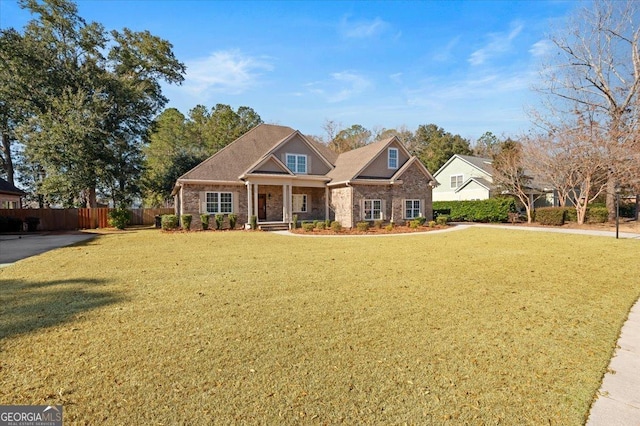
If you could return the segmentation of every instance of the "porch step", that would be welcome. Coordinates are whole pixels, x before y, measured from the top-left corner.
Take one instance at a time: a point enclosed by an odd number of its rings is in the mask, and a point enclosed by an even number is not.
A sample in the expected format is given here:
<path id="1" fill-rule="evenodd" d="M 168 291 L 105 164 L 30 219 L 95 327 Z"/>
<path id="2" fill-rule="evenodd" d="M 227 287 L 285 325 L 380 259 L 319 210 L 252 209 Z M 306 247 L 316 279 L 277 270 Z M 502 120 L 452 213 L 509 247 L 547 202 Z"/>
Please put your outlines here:
<path id="1" fill-rule="evenodd" d="M 270 224 L 259 224 L 258 228 L 263 231 L 284 231 L 289 230 L 289 225 L 286 223 L 274 223 Z"/>

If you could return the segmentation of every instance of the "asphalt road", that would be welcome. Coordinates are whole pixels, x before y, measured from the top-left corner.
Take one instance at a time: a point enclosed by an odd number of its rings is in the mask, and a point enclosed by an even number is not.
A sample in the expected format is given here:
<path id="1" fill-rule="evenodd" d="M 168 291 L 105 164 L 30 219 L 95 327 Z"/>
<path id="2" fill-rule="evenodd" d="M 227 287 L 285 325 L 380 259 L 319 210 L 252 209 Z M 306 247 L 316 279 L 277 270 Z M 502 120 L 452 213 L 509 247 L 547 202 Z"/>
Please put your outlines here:
<path id="1" fill-rule="evenodd" d="M 0 235 L 0 266 L 11 264 L 25 258 L 33 256 L 58 248 L 88 240 L 96 236 L 92 234 L 77 233 L 61 234 L 43 234 L 36 233 L 32 234 L 10 235 Z"/>

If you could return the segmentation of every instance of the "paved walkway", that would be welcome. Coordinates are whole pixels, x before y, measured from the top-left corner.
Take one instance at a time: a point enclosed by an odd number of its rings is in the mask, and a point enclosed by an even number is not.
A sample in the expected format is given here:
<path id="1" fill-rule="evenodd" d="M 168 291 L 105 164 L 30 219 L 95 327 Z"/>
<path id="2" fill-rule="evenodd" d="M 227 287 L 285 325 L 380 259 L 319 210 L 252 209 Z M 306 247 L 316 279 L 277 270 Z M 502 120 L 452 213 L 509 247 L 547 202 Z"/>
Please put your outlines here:
<path id="1" fill-rule="evenodd" d="M 95 237 L 97 234 L 81 233 L 69 233 L 59 234 L 37 233 L 25 233 L 27 234 L 11 235 L 5 234 L 0 236 L 0 267 L 9 265 L 22 259 L 43 253 L 50 250 L 66 246 L 90 239 Z"/>
<path id="2" fill-rule="evenodd" d="M 640 426 L 640 300 L 638 300 L 631 310 L 627 320 L 623 326 L 617 344 L 618 348 L 610 362 L 609 367 L 590 411 L 586 426 Z M 471 227 L 486 227 L 537 232 L 548 232 L 587 235 L 606 237 L 615 237 L 615 231 L 606 231 L 506 225 L 482 224 L 460 224 L 445 230 L 433 231 L 422 233 L 387 234 L 383 236 L 392 236 L 424 234 L 430 234 L 467 229 Z M 619 232 L 619 238 L 640 239 L 640 234 L 624 232 Z M 294 234 L 287 231 L 282 231 L 278 234 L 295 236 L 323 237 L 301 234 Z M 363 237 L 356 235 L 352 237 Z"/>
<path id="3" fill-rule="evenodd" d="M 592 406 L 587 426 L 613 426 L 640 425 L 640 301 L 637 301 L 631 310 L 628 318 L 623 327 L 617 344 L 618 348 L 610 362 L 608 370 L 604 378 L 596 400 Z"/>

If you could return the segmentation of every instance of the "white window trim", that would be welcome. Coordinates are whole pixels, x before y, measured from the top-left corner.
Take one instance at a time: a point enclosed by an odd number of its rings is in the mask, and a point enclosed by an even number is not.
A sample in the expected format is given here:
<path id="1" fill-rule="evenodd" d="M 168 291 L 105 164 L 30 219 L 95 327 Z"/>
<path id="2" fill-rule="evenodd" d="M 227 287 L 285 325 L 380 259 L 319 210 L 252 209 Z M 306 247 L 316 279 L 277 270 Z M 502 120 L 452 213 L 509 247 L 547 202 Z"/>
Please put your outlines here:
<path id="1" fill-rule="evenodd" d="M 422 200 L 420 199 L 405 199 L 404 202 L 404 206 L 403 213 L 405 217 L 403 218 L 408 219 L 414 219 L 420 217 L 422 217 Z M 419 206 L 418 209 L 418 214 L 411 217 L 406 215 L 407 209 L 407 202 L 411 202 L 412 206 L 411 209 L 414 214 L 416 209 L 413 206 L 415 201 L 417 201 Z"/>
<path id="2" fill-rule="evenodd" d="M 309 210 L 309 196 L 306 194 L 292 194 L 292 209 L 294 213 L 307 213 Z M 296 197 L 304 197 L 304 203 L 300 203 L 300 205 L 304 205 L 305 209 L 306 210 L 297 210 L 296 208 L 297 206 L 295 201 Z"/>
<path id="3" fill-rule="evenodd" d="M 305 154 L 286 153 L 285 156 L 285 164 L 288 168 L 289 166 L 289 162 L 288 160 L 290 156 L 294 157 L 295 159 L 295 170 L 291 170 L 293 173 L 298 174 L 308 174 L 308 166 L 309 162 L 308 160 L 308 156 Z M 299 164 L 299 160 L 298 159 L 302 157 L 304 157 L 304 164 L 305 168 L 303 172 L 298 171 Z"/>
<path id="4" fill-rule="evenodd" d="M 225 191 L 205 191 L 205 197 L 204 201 L 206 213 L 211 214 L 230 214 L 234 213 L 234 196 L 233 192 Z M 232 210 L 223 212 L 221 211 L 221 207 L 223 203 L 221 200 L 222 198 L 222 194 L 229 194 L 231 197 L 230 204 Z M 217 211 L 210 211 L 209 209 L 208 194 L 217 194 Z"/>
<path id="5" fill-rule="evenodd" d="M 364 221 L 370 221 L 383 220 L 384 215 L 383 208 L 383 200 L 381 199 L 364 199 L 362 205 L 363 209 L 362 213 L 362 217 Z M 371 202 L 371 209 L 372 213 L 371 218 L 366 218 L 366 204 L 367 202 Z M 377 218 L 374 214 L 376 210 L 374 208 L 374 202 L 376 202 L 377 200 L 380 204 L 379 215 Z"/>
<path id="6" fill-rule="evenodd" d="M 451 175 L 450 178 L 450 183 L 451 189 L 456 189 L 464 183 L 464 178 L 463 174 L 457 174 L 455 175 Z M 453 183 L 453 179 L 456 178 L 455 186 Z M 460 183 L 458 185 L 458 176 L 460 179 L 459 178 Z"/>
<path id="7" fill-rule="evenodd" d="M 398 168 L 399 158 L 399 152 L 398 148 L 389 148 L 388 151 L 388 168 L 391 169 L 396 169 Z M 395 153 L 395 158 L 393 159 L 391 157 L 391 152 L 394 151 Z M 392 166 L 391 161 L 395 160 L 395 166 Z"/>

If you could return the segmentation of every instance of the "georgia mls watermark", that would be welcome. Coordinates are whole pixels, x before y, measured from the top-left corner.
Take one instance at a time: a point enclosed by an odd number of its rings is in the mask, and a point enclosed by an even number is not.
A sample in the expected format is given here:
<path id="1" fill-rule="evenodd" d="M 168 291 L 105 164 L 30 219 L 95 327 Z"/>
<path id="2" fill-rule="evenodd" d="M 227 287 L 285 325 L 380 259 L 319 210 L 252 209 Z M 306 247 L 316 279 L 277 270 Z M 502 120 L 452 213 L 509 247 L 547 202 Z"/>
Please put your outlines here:
<path id="1" fill-rule="evenodd" d="M 0 405 L 0 426 L 62 426 L 63 422 L 62 410 L 63 406 L 27 406 L 5 405 Z"/>

